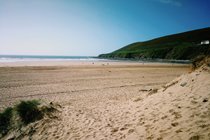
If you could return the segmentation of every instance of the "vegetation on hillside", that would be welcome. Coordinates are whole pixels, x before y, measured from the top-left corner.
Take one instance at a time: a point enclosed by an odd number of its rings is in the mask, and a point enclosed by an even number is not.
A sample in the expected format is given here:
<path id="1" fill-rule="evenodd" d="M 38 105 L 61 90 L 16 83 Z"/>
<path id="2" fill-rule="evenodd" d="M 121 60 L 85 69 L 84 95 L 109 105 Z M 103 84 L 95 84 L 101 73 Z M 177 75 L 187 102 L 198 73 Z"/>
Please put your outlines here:
<path id="1" fill-rule="evenodd" d="M 136 59 L 140 59 L 144 58 L 149 59 L 167 59 L 186 60 L 190 60 L 200 55 L 205 55 L 210 54 L 210 45 L 201 45 L 201 41 L 210 40 L 210 27 L 206 28 L 187 32 L 166 36 L 151 40 L 143 42 L 137 42 L 124 47 L 111 53 L 99 55 L 99 58 L 121 58 Z"/>

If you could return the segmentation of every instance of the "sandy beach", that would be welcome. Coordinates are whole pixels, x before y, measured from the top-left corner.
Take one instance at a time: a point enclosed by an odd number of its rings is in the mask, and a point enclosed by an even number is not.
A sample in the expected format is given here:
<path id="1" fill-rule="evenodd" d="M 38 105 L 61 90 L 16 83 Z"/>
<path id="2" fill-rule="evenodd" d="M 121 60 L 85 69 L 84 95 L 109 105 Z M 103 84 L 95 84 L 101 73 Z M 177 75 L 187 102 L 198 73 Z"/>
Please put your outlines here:
<path id="1" fill-rule="evenodd" d="M 0 0 L 0 140 L 210 140 L 210 13 L 210 0 L 89 0 Z"/>
<path id="2" fill-rule="evenodd" d="M 1 94 L 0 103 L 0 107 L 8 106 L 17 101 L 34 98 L 43 100 L 57 102 L 63 105 L 75 102 L 75 105 L 86 104 L 86 100 L 92 99 L 89 103 L 94 105 L 96 101 L 103 102 L 103 100 L 111 100 L 111 98 L 119 98 L 119 100 L 127 100 L 139 94 L 139 90 L 147 90 L 160 87 L 180 75 L 189 71 L 189 66 L 178 64 L 174 66 L 170 64 L 150 63 L 145 64 L 133 62 L 134 63 L 124 62 L 86 62 L 76 61 L 70 62 L 66 61 L 54 62 L 53 61 L 45 62 L 23 62 L 1 63 L 0 66 L 0 88 Z"/>
<path id="3" fill-rule="evenodd" d="M 57 139 L 61 140 L 82 139 L 93 139 L 97 140 L 102 139 L 108 140 L 115 139 L 126 139 L 130 140 L 147 139 L 171 139 L 176 140 L 180 139 L 201 138 L 209 138 L 210 134 L 209 128 L 210 122 L 208 117 L 209 109 L 209 102 L 203 103 L 203 99 L 210 96 L 208 92 L 210 82 L 208 70 L 199 70 L 191 73 L 190 65 L 176 64 L 147 63 L 107 62 L 52 62 L 48 63 L 28 62 L 22 63 L 14 63 L 0 64 L 0 91 L 1 95 L 0 102 L 0 109 L 2 110 L 8 106 L 12 106 L 22 100 L 26 100 L 37 99 L 47 103 L 59 104 L 57 119 L 52 119 L 46 118 L 28 126 L 28 128 L 32 128 L 36 130 L 32 135 L 28 135 L 29 130 L 24 130 L 21 139 Z M 18 133 L 11 133 L 2 139 L 7 139 L 13 137 L 17 137 Z M 199 93 L 203 90 L 203 94 Z"/>

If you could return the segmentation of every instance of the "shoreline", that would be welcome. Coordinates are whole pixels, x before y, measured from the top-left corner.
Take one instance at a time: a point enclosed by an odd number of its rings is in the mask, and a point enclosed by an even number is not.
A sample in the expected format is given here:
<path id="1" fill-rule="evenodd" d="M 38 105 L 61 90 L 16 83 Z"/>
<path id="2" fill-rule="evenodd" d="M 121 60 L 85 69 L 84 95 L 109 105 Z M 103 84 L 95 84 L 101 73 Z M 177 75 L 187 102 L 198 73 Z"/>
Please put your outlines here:
<path id="1" fill-rule="evenodd" d="M 191 66 L 191 64 L 176 63 L 162 62 L 152 62 L 134 61 L 123 61 L 125 60 L 119 61 L 111 61 L 107 60 L 99 61 L 91 60 L 87 61 L 79 60 L 69 60 L 71 61 L 65 60 L 47 60 L 41 61 L 42 60 L 38 61 L 26 61 L 8 62 L 0 62 L 0 67 L 18 67 L 35 66 L 111 66 L 118 66 L 122 65 L 123 67 L 124 65 L 131 66 L 135 66 L 133 65 L 140 66 L 185 66 L 183 67 Z"/>
<path id="2" fill-rule="evenodd" d="M 171 59 L 167 59 L 151 58 L 140 59 L 130 58 L 108 58 L 98 57 L 94 57 L 92 58 L 101 59 L 109 60 L 118 61 L 123 61 L 134 62 L 138 62 L 153 63 L 169 63 L 184 64 L 190 64 L 193 62 L 190 60 L 181 60 Z"/>

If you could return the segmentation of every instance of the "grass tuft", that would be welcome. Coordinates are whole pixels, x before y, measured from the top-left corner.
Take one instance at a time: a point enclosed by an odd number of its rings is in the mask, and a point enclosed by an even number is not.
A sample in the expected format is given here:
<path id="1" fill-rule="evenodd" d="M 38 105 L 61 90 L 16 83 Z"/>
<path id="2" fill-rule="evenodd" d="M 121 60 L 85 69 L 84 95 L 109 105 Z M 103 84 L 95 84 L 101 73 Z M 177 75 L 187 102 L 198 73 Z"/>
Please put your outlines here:
<path id="1" fill-rule="evenodd" d="M 1 114 L 0 112 L 0 134 L 4 135 L 9 131 L 11 124 L 12 116 L 13 114 L 12 113 L 13 109 L 9 107 L 10 108 L 6 108 Z"/>
<path id="2" fill-rule="evenodd" d="M 12 132 L 11 130 L 21 129 L 19 128 L 30 123 L 37 121 L 41 119 L 46 115 L 47 116 L 51 119 L 57 119 L 57 116 L 56 116 L 52 113 L 58 110 L 54 107 L 53 103 L 49 103 L 51 104 L 47 106 L 40 106 L 40 102 L 36 100 L 31 100 L 27 101 L 22 101 L 14 107 L 10 107 L 6 108 L 3 112 L 0 112 L 0 139 L 4 137 L 10 132 Z M 21 123 L 19 122 L 20 120 L 21 122 Z M 23 124 L 25 125 L 22 125 Z"/>
<path id="3" fill-rule="evenodd" d="M 39 119 L 43 118 L 43 113 L 39 110 L 38 105 L 40 105 L 40 104 L 37 100 L 33 100 L 31 101 L 21 101 L 16 107 L 17 112 L 21 119 L 23 123 L 28 124 L 37 120 L 41 120 Z"/>

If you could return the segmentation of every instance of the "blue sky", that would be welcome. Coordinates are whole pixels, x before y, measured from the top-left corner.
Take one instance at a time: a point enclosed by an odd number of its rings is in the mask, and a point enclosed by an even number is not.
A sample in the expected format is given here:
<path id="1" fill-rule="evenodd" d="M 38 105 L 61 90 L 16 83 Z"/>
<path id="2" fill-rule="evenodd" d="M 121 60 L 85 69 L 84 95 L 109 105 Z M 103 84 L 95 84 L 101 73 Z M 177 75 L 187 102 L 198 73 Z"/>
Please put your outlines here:
<path id="1" fill-rule="evenodd" d="M 133 42 L 149 40 L 158 37 L 190 30 L 202 28 L 210 26 L 210 0 L 17 0 L 0 0 L 0 54 L 39 55 L 58 55 L 91 56 L 97 56 L 98 54 L 111 52 Z"/>

